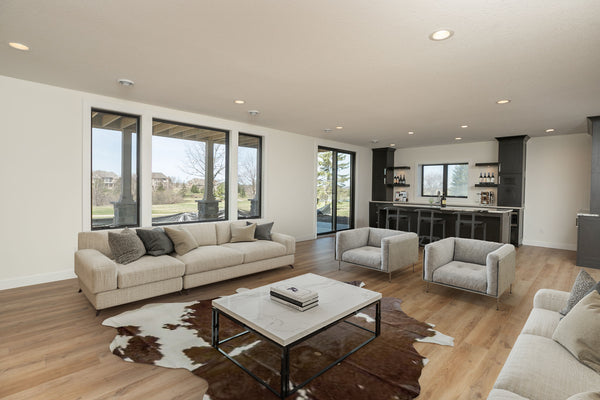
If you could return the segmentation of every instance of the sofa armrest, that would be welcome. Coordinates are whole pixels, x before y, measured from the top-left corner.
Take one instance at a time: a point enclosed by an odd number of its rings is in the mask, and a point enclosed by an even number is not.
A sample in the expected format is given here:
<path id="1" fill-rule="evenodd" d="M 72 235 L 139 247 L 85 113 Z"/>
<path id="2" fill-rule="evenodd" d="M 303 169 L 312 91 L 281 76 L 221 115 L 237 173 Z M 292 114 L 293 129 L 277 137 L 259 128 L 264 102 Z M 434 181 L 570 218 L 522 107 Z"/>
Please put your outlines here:
<path id="1" fill-rule="evenodd" d="M 505 244 L 496 250 L 489 253 L 486 258 L 487 290 L 487 294 L 493 296 L 498 297 L 515 281 L 516 265 L 516 252 L 514 246 L 511 244 Z"/>
<path id="2" fill-rule="evenodd" d="M 561 310 L 566 307 L 570 294 L 569 292 L 562 291 L 551 289 L 539 289 L 534 296 L 533 305 L 534 308 L 539 308 L 557 312 Z"/>
<path id="3" fill-rule="evenodd" d="M 78 277 L 89 290 L 93 293 L 97 293 L 117 289 L 117 272 L 116 263 L 97 250 L 93 249 L 83 249 L 75 252 L 74 259 L 74 271 Z"/>
<path id="4" fill-rule="evenodd" d="M 295 250 L 296 242 L 295 238 L 293 236 L 281 233 L 277 233 L 273 232 L 275 233 L 271 233 L 271 237 L 272 241 L 279 243 L 285 246 L 286 248 L 286 255 L 291 255 L 295 254 Z"/>
<path id="5" fill-rule="evenodd" d="M 409 232 L 411 233 L 403 233 L 396 235 L 383 238 L 381 242 L 382 258 L 381 270 L 387 272 L 391 272 L 408 265 L 415 264 L 418 260 L 418 237 L 415 233 Z"/>
<path id="6" fill-rule="evenodd" d="M 438 268 L 451 262 L 454 257 L 454 237 L 450 237 L 426 245 L 424 249 L 423 270 L 423 279 L 426 281 L 433 281 L 433 272 Z"/>
<path id="7" fill-rule="evenodd" d="M 354 229 L 337 232 L 336 237 L 336 243 L 335 260 L 341 260 L 342 256 L 345 251 L 360 247 L 367 246 L 369 235 L 369 228 L 367 227 L 360 228 Z"/>

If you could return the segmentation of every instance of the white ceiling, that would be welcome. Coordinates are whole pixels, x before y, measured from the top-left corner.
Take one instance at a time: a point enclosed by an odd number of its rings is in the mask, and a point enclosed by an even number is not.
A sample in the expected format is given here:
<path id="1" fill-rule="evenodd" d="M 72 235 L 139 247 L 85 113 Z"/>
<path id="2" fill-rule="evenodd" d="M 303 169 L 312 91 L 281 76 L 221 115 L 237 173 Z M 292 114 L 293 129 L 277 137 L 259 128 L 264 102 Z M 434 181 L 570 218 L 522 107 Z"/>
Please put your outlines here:
<path id="1" fill-rule="evenodd" d="M 379 147 L 394 143 L 399 147 L 453 143 L 457 135 L 468 141 L 490 140 L 494 137 L 523 134 L 542 136 L 547 128 L 555 128 L 555 135 L 586 132 L 586 117 L 600 114 L 600 0 L 297 0 L 125 0 L 84 1 L 80 0 L 0 0 L 0 74 L 57 86 L 184 110 L 358 145 Z M 456 32 L 448 41 L 434 42 L 427 37 L 440 27 Z M 9 48 L 7 42 L 21 42 L 31 47 L 28 53 Z M 116 84 L 118 77 L 136 81 L 130 89 Z M 505 106 L 494 103 L 503 97 L 513 101 Z M 233 104 L 234 98 L 247 100 L 245 105 Z M 253 118 L 246 111 L 256 109 L 261 113 Z"/>

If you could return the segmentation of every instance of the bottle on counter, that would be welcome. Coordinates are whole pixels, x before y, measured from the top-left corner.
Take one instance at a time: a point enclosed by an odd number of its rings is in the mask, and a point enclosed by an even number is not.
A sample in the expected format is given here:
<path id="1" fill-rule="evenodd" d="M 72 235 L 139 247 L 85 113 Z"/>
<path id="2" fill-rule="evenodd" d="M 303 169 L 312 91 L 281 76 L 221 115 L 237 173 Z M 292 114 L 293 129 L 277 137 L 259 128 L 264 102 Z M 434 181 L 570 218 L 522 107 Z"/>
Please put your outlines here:
<path id="1" fill-rule="evenodd" d="M 441 202 L 440 200 L 440 205 L 442 208 L 446 207 L 446 198 L 444 193 L 442 193 Z"/>

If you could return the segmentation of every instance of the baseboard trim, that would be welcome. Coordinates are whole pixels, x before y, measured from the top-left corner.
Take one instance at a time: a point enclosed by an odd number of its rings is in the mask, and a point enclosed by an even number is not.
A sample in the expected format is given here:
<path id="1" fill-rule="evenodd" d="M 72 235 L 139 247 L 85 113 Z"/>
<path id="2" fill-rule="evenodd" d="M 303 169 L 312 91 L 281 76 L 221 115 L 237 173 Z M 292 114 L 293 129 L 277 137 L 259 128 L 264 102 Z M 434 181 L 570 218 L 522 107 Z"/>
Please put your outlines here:
<path id="1" fill-rule="evenodd" d="M 577 249 L 577 245 L 575 244 L 557 243 L 538 241 L 532 241 L 524 240 L 522 244 L 527 245 L 541 247 L 558 249 L 565 250 L 569 250 L 576 251 Z"/>
<path id="2" fill-rule="evenodd" d="M 4 290 L 8 289 L 39 284 L 63 280 L 75 278 L 76 276 L 72 268 L 64 270 L 46 273 L 31 275 L 3 280 L 0 280 L 0 290 Z"/>

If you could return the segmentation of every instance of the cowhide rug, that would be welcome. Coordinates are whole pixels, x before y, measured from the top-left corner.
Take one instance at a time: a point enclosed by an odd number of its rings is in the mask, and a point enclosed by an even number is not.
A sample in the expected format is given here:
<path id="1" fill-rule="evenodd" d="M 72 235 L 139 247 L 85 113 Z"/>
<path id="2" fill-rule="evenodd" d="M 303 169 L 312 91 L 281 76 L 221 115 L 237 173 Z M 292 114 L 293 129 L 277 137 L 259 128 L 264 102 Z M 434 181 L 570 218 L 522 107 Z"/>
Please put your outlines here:
<path id="1" fill-rule="evenodd" d="M 231 400 L 236 399 L 255 400 L 276 399 L 277 397 L 210 346 L 211 338 L 211 300 L 184 303 L 149 304 L 137 310 L 126 312 L 105 320 L 102 325 L 116 327 L 118 334 L 110 345 L 111 352 L 127 361 L 152 364 L 170 368 L 186 368 L 210 384 L 204 400 Z M 401 300 L 394 298 L 382 298 L 382 333 L 379 337 L 289 397 L 296 400 L 385 399 L 413 399 L 420 394 L 419 378 L 425 361 L 412 346 L 416 340 L 429 341 L 452 345 L 453 339 L 431 329 L 431 326 L 407 316 L 400 308 Z M 348 324 L 341 323 L 292 348 L 290 352 L 290 379 L 296 384 L 302 382 L 365 340 L 369 333 Z M 222 348 L 275 388 L 279 388 L 280 351 L 273 345 L 254 335 L 248 334 L 223 344 Z M 237 325 L 221 315 L 220 338 L 227 338 L 243 330 Z M 354 323 L 372 328 L 375 309 L 372 307 L 349 319 Z"/>

